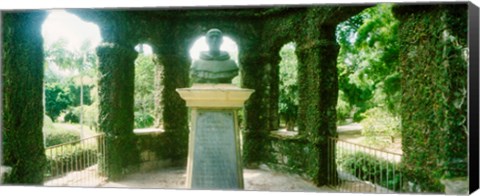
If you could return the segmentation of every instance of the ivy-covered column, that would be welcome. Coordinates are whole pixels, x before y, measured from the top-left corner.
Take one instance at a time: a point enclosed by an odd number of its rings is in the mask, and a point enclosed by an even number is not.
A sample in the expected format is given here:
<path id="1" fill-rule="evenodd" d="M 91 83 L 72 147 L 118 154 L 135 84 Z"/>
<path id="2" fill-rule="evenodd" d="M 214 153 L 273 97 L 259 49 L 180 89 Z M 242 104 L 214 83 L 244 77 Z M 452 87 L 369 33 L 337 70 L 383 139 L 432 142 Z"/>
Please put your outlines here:
<path id="1" fill-rule="evenodd" d="M 100 74 L 99 83 L 99 94 L 100 100 L 99 113 L 99 126 L 101 132 L 105 133 L 106 145 L 106 160 L 107 172 L 110 179 L 117 179 L 129 171 L 130 168 L 137 165 L 139 160 L 138 150 L 136 144 L 136 136 L 133 132 L 134 126 L 134 73 L 135 75 L 134 62 L 138 54 L 134 49 L 133 45 L 129 44 L 111 43 L 105 42 L 97 47 L 97 53 L 99 60 L 99 70 Z"/>
<path id="2" fill-rule="evenodd" d="M 336 42 L 335 31 L 335 25 L 318 24 L 306 27 L 306 35 L 297 41 L 298 45 L 296 52 L 299 63 L 299 85 L 300 87 L 299 108 L 302 124 L 301 129 L 303 129 L 301 133 L 309 142 L 311 151 L 307 156 L 309 164 L 308 169 L 313 178 L 314 182 L 319 186 L 335 183 L 337 178 L 335 162 L 335 145 L 329 145 L 329 137 L 336 137 L 336 106 L 338 91 L 338 83 L 336 63 L 339 48 Z"/>
<path id="3" fill-rule="evenodd" d="M 25 12 L 16 12 L 2 13 L 2 47 L 2 82 L 2 98 L 3 102 L 2 115 L 3 119 L 2 136 L 2 164 L 13 168 L 10 174 L 4 181 L 5 184 L 35 184 L 39 185 L 43 184 L 43 177 L 46 166 L 46 159 L 44 149 L 42 130 L 43 122 L 43 79 L 44 75 L 43 64 L 44 60 L 43 47 L 43 40 L 41 36 L 41 26 L 46 16 L 45 12 L 41 11 L 29 11 Z"/>
<path id="4" fill-rule="evenodd" d="M 164 76 L 163 74 L 164 70 L 164 66 L 159 62 L 158 58 L 154 58 L 155 67 L 154 82 L 154 101 L 155 105 L 154 110 L 155 115 L 154 113 L 155 118 L 154 127 L 159 128 L 163 127 L 163 107 L 162 103 L 163 85 Z"/>
<path id="5" fill-rule="evenodd" d="M 242 84 L 242 88 L 254 89 L 255 91 L 245 103 L 245 111 L 244 115 L 245 125 L 245 129 L 243 140 L 243 155 L 244 165 L 247 167 L 255 167 L 268 158 L 267 153 L 268 152 L 267 148 L 269 144 L 269 138 L 268 140 L 269 131 L 267 127 L 269 119 L 267 118 L 268 114 L 267 106 L 269 99 L 267 95 L 266 88 L 268 84 L 261 79 L 267 74 L 266 70 L 268 62 L 268 54 L 261 50 L 259 46 L 253 47 L 248 47 L 240 45 L 239 61 L 241 69 Z"/>
<path id="6" fill-rule="evenodd" d="M 191 62 L 188 50 L 187 45 L 182 42 L 173 44 L 171 39 L 167 44 L 158 44 L 153 47 L 156 48 L 157 61 L 163 66 L 163 71 L 159 77 L 162 78 L 161 85 L 163 86 L 161 102 L 163 109 L 163 127 L 165 131 L 162 136 L 161 141 L 162 151 L 160 156 L 164 158 L 180 162 L 177 164 L 185 164 L 186 162 L 188 151 L 188 134 L 189 130 L 188 125 L 188 110 L 185 102 L 176 91 L 177 88 L 184 88 L 189 86 L 189 70 Z"/>
<path id="7" fill-rule="evenodd" d="M 279 116 L 279 78 L 280 80 L 279 73 L 279 64 L 281 59 L 279 55 L 279 50 L 281 49 L 275 49 L 271 50 L 269 66 L 269 71 L 268 75 L 270 79 L 269 80 L 269 96 L 268 94 L 269 99 L 268 102 L 270 107 L 269 108 L 269 129 L 272 130 L 278 130 L 280 121 Z"/>
<path id="8" fill-rule="evenodd" d="M 402 139 L 403 163 L 408 180 L 423 191 L 438 192 L 446 192 L 450 194 L 468 194 L 468 152 L 467 105 L 467 85 L 468 51 L 467 34 L 468 18 L 467 5 L 456 4 L 450 5 L 399 6 L 394 7 L 394 14 L 400 21 L 398 34 L 401 46 L 399 51 L 402 92 L 401 112 L 402 126 Z M 452 188 L 458 190 L 452 192 Z"/>

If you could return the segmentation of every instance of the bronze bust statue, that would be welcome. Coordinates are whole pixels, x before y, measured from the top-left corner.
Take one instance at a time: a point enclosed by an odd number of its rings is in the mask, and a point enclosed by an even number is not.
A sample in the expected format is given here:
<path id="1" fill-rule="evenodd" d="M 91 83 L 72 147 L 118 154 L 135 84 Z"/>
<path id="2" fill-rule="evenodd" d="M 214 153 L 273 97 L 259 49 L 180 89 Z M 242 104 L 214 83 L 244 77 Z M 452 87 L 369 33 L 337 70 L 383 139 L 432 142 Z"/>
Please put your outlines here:
<path id="1" fill-rule="evenodd" d="M 236 63 L 231 59 L 229 54 L 225 51 L 221 51 L 220 47 L 223 41 L 223 34 L 220 30 L 216 29 L 210 29 L 206 34 L 206 40 L 209 47 L 209 51 L 202 51 L 200 54 L 200 58 L 201 59 L 194 61 L 190 69 L 191 73 L 191 77 L 194 83 L 230 83 L 233 78 L 238 75 L 238 68 Z"/>

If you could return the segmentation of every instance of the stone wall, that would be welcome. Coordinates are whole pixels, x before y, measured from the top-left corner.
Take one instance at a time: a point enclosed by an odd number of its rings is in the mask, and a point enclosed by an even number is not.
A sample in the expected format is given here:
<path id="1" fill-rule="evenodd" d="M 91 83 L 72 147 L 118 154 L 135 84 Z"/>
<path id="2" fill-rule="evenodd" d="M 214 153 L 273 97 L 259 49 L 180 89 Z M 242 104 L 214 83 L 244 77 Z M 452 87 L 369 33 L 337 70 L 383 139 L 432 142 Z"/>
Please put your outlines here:
<path id="1" fill-rule="evenodd" d="M 304 177 L 309 178 L 314 178 L 313 173 L 309 173 L 307 167 L 304 166 L 308 165 L 307 155 L 311 152 L 311 148 L 308 144 L 308 140 L 303 137 L 296 134 L 292 132 L 271 132 L 270 136 L 270 149 L 269 153 L 271 153 L 273 157 L 267 164 L 269 167 L 275 170 L 298 174 Z"/>

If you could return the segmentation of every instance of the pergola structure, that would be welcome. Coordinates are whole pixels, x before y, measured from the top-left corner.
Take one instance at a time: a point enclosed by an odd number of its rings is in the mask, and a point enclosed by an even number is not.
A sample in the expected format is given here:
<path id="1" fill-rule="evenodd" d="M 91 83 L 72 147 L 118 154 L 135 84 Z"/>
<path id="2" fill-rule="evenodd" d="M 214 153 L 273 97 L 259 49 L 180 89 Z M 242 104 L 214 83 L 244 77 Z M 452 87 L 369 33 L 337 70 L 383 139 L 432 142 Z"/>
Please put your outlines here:
<path id="1" fill-rule="evenodd" d="M 160 142 L 164 148 L 163 158 L 175 160 L 185 160 L 187 154 L 188 134 L 188 112 L 184 102 L 174 89 L 189 86 L 189 69 L 191 61 L 188 52 L 194 41 L 211 28 L 218 28 L 237 43 L 239 50 L 239 61 L 242 87 L 256 90 L 245 105 L 245 130 L 243 151 L 244 165 L 251 168 L 272 156 L 269 152 L 269 132 L 278 128 L 279 64 L 279 51 L 285 43 L 296 42 L 296 54 L 298 58 L 299 110 L 298 124 L 299 132 L 306 140 L 309 153 L 305 154 L 308 164 L 304 166 L 310 172 L 314 182 L 319 186 L 335 182 L 330 175 L 327 179 L 326 170 L 335 166 L 335 153 L 327 151 L 327 137 L 336 137 L 336 106 L 338 90 L 338 80 L 336 63 L 339 47 L 336 41 L 336 25 L 372 5 L 311 5 L 291 7 L 228 7 L 149 9 L 73 9 L 68 11 L 97 24 L 101 29 L 102 42 L 97 49 L 99 60 L 100 130 L 106 134 L 109 169 L 113 178 L 119 177 L 138 162 L 139 157 L 133 132 L 134 118 L 134 62 L 138 53 L 133 49 L 137 44 L 144 43 L 151 45 L 156 56 L 155 63 L 163 68 L 161 83 L 164 87 L 161 94 L 162 115 L 165 132 Z M 42 183 L 42 164 L 45 159 L 42 142 L 43 43 L 40 31 L 46 12 L 41 10 L 28 11 L 13 11 L 3 13 L 3 141 L 3 164 L 13 166 L 13 174 L 19 177 L 13 183 Z M 404 28 L 399 34 L 405 37 L 409 31 L 415 29 L 415 24 L 428 26 L 428 22 L 416 21 L 424 16 L 439 15 L 466 17 L 467 4 L 447 5 L 403 5 L 395 7 L 395 13 Z M 457 32 L 461 38 L 467 37 L 454 25 L 466 23 L 466 21 L 440 22 L 448 31 Z M 411 91 L 410 86 L 421 85 L 434 88 L 437 84 L 408 84 L 409 78 L 418 76 L 406 73 L 403 78 L 404 91 Z M 400 56 L 403 68 L 409 67 L 406 63 L 415 61 L 416 57 L 403 50 Z M 411 46 L 433 45 L 442 38 L 435 37 L 433 41 L 423 40 L 407 43 Z M 466 136 L 455 141 L 466 146 Z M 431 33 L 419 31 L 414 34 L 427 33 Z M 466 12 L 460 14 L 456 9 Z M 431 65 L 440 67 L 440 63 Z M 450 83 L 455 79 L 444 81 Z M 402 102 L 404 106 L 410 103 Z"/>

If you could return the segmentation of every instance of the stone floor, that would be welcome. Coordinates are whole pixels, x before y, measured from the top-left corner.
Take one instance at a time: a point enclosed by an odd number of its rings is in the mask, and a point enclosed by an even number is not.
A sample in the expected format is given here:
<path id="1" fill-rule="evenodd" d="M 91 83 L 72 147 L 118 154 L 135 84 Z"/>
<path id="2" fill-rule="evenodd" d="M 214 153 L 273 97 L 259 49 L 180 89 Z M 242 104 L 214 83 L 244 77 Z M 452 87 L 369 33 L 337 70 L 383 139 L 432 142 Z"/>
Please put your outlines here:
<path id="1" fill-rule="evenodd" d="M 336 192 L 332 189 L 327 187 L 317 187 L 313 184 L 296 175 L 286 174 L 259 169 L 244 169 L 244 181 L 245 190 L 264 191 L 277 191 L 300 192 Z M 170 189 L 185 189 L 186 172 L 184 168 L 165 168 L 146 172 L 136 173 L 128 176 L 122 180 L 113 182 L 109 182 L 101 186 L 103 187 L 132 188 L 147 188 Z"/>
<path id="2" fill-rule="evenodd" d="M 64 187 L 98 187 L 117 188 L 140 189 L 178 190 L 188 190 L 185 188 L 186 172 L 184 168 L 174 168 L 148 169 L 128 175 L 121 180 L 106 182 L 105 177 L 97 175 L 97 164 L 81 171 L 72 172 L 65 175 L 45 182 L 43 186 Z M 374 193 L 389 193 L 389 190 L 383 190 L 379 187 L 362 181 L 347 173 L 339 171 L 339 178 L 343 179 L 344 183 L 334 189 L 330 187 L 317 187 L 312 183 L 304 179 L 297 175 L 291 174 L 280 173 L 272 171 L 265 167 L 260 167 L 263 169 L 244 169 L 244 185 L 246 191 L 264 191 L 287 192 L 319 192 L 323 193 L 328 192 L 351 192 Z"/>
<path id="3" fill-rule="evenodd" d="M 49 179 L 45 181 L 43 185 L 45 186 L 64 187 L 97 187 L 105 183 L 106 179 L 106 177 L 98 175 L 98 171 L 97 164 L 94 165 L 79 171 L 74 171 L 59 177 L 55 177 L 54 179 Z"/>

